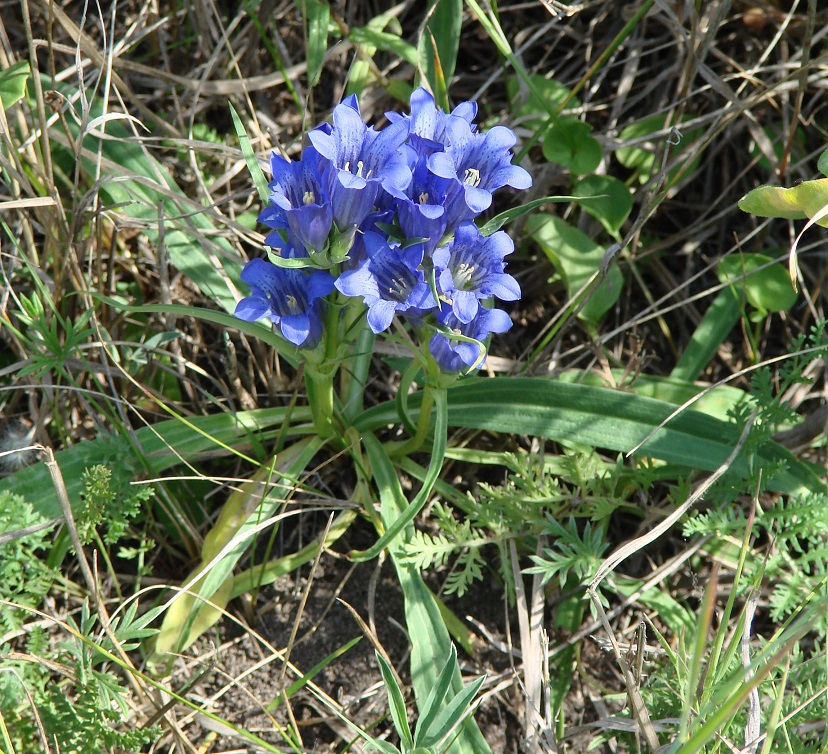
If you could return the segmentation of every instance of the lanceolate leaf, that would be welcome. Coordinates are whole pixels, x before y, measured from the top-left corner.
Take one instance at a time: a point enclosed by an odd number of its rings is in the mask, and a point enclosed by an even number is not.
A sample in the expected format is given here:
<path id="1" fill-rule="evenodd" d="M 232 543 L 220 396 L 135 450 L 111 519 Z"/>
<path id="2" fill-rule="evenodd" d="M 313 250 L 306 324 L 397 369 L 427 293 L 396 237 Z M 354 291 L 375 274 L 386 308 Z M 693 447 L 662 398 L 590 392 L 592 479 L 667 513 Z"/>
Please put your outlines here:
<path id="1" fill-rule="evenodd" d="M 463 0 L 432 0 L 429 7 L 430 13 L 421 37 L 418 50 L 421 69 L 438 104 L 446 111 L 450 110 L 447 93 L 447 89 L 454 72 L 458 51 L 463 11 Z"/>
<path id="2" fill-rule="evenodd" d="M 480 233 L 487 236 L 492 234 L 511 221 L 526 214 L 543 205 L 549 203 L 569 202 L 578 200 L 577 196 L 560 195 L 556 196 L 549 196 L 534 200 L 502 212 L 492 218 L 480 227 Z"/>
<path id="3" fill-rule="evenodd" d="M 106 206 L 139 222 L 143 227 L 143 232 L 152 242 L 161 244 L 172 265 L 186 276 L 206 295 L 227 311 L 232 311 L 245 288 L 239 277 L 242 267 L 240 255 L 227 240 L 217 233 L 217 225 L 209 210 L 188 198 L 176 183 L 163 164 L 137 142 L 130 131 L 119 122 L 105 122 L 106 139 L 88 133 L 84 135 L 81 164 L 85 177 L 95 177 L 98 151 L 103 156 L 99 192 Z M 70 167 L 75 158 L 68 147 L 60 145 L 65 136 L 54 128 L 55 160 L 66 162 L 67 174 L 72 174 Z M 93 100 L 88 118 L 93 121 L 106 116 L 99 102 Z M 79 135 L 79 125 L 69 117 L 66 122 L 76 140 Z"/>
<path id="4" fill-rule="evenodd" d="M 84 469 L 101 463 L 113 470 L 113 483 L 128 483 L 137 478 L 158 475 L 184 461 L 193 461 L 205 454 L 224 448 L 229 455 L 231 446 L 238 454 L 240 449 L 283 433 L 283 425 L 288 415 L 296 422 L 310 421 L 310 409 L 296 406 L 290 411 L 282 407 L 211 416 L 169 420 L 136 430 L 133 440 L 121 434 L 102 435 L 97 439 L 83 442 L 56 453 L 55 458 L 62 472 L 70 502 L 77 505 L 82 487 L 81 479 Z M 60 515 L 60 507 L 45 464 L 35 464 L 0 480 L 0 492 L 7 490 L 21 495 L 48 519 Z"/>
<path id="5" fill-rule="evenodd" d="M 734 424 L 688 409 L 678 412 L 675 405 L 625 392 L 535 378 L 484 379 L 472 378 L 449 390 L 448 419 L 450 426 L 479 429 L 502 433 L 544 437 L 562 442 L 578 443 L 617 452 L 626 452 L 644 442 L 637 454 L 704 471 L 713 471 L 726 461 L 739 437 L 739 430 Z M 761 449 L 759 463 L 769 468 L 780 461 L 787 466 L 769 482 L 771 488 L 781 492 L 824 491 L 825 483 L 811 466 L 800 461 L 780 445 L 770 443 Z M 360 430 L 376 429 L 397 421 L 394 403 L 387 403 L 366 411 L 357 424 Z M 740 457 L 731 469 L 732 473 L 748 476 L 747 460 Z M 408 405 L 413 417 L 418 413 L 420 395 L 412 395 Z"/>
<path id="6" fill-rule="evenodd" d="M 301 0 L 301 5 L 306 18 L 307 28 L 307 57 L 308 83 L 310 87 L 315 86 L 319 78 L 327 49 L 328 27 L 330 15 L 330 5 L 324 0 Z"/>
<path id="7" fill-rule="evenodd" d="M 405 600 L 405 616 L 411 642 L 411 675 L 415 698 L 419 712 L 425 715 L 428 700 L 452 654 L 452 647 L 448 632 L 435 600 L 425 583 L 418 568 L 412 564 L 403 562 L 402 544 L 414 531 L 411 523 L 388 547 Z M 407 506 L 396 469 L 380 442 L 372 433 L 367 433 L 363 440 L 366 456 L 372 469 L 374 481 L 380 493 L 381 515 L 387 527 L 404 514 Z M 449 754 L 492 754 L 475 721 L 471 720 L 462 730 L 452 746 L 448 749 Z M 465 689 L 456 663 L 450 684 L 453 694 L 460 694 Z M 396 411 L 392 401 L 388 408 Z M 445 706 L 441 706 L 441 712 L 445 711 Z"/>
<path id="8" fill-rule="evenodd" d="M 739 201 L 739 208 L 746 212 L 762 217 L 771 217 L 791 219 L 802 219 L 815 217 L 828 203 L 828 177 L 804 182 L 792 188 L 783 188 L 772 186 L 761 186 L 751 191 Z M 823 217 L 816 223 L 824 227 L 828 227 L 828 217 Z"/>

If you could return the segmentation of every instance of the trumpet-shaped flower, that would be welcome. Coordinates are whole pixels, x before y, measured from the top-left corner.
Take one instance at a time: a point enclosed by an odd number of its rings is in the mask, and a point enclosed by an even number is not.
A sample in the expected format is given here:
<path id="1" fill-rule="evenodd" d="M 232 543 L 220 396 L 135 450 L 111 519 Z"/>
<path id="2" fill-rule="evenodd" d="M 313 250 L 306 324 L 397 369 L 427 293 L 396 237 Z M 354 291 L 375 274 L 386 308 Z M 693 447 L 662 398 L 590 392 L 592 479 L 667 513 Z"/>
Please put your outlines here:
<path id="1" fill-rule="evenodd" d="M 411 114 L 404 115 L 389 111 L 386 116 L 390 122 L 408 121 L 413 144 L 418 154 L 429 154 L 428 149 L 432 151 L 442 151 L 448 143 L 448 136 L 446 130 L 446 122 L 452 118 L 459 118 L 464 120 L 472 130 L 476 128 L 472 122 L 477 114 L 477 106 L 475 102 L 462 102 L 449 115 L 438 108 L 431 93 L 422 87 L 417 87 L 410 96 Z"/>
<path id="2" fill-rule="evenodd" d="M 304 248 L 316 252 L 322 251 L 326 246 L 333 221 L 333 217 L 327 185 L 327 164 L 313 147 L 308 147 L 303 150 L 300 161 L 287 160 L 274 152 L 271 156 L 271 169 L 273 178 L 269 185 L 271 205 L 263 210 L 258 220 L 276 230 L 266 238 L 265 244 L 278 249 L 284 248 L 284 233 L 288 228 Z"/>
<path id="3" fill-rule="evenodd" d="M 507 185 L 517 189 L 528 189 L 533 183 L 528 171 L 519 166 L 511 164 L 512 156 L 511 149 L 517 141 L 514 132 L 504 126 L 496 126 L 485 133 L 475 133 L 467 121 L 461 118 L 451 118 L 445 123 L 450 147 L 444 152 L 436 152 L 430 156 L 428 161 L 429 169 L 436 174 L 448 178 L 455 178 L 463 184 L 465 204 L 475 214 L 488 209 L 492 201 L 492 192 Z"/>
<path id="4" fill-rule="evenodd" d="M 469 322 L 461 322 L 455 315 L 450 307 L 443 305 L 437 318 L 439 322 L 455 334 L 470 338 L 477 342 L 462 340 L 440 332 L 434 334 L 429 343 L 429 350 L 440 368 L 445 372 L 454 373 L 470 368 L 480 368 L 485 362 L 487 353 L 484 343 L 491 333 L 501 333 L 507 331 L 513 324 L 507 314 L 501 310 L 484 308 L 478 304 L 477 312 Z"/>
<path id="5" fill-rule="evenodd" d="M 235 316 L 247 321 L 256 321 L 266 316 L 278 326 L 284 338 L 298 347 L 312 348 L 318 343 L 322 330 L 320 309 L 321 305 L 320 299 L 334 290 L 334 278 L 326 272 L 319 270 L 309 273 L 300 269 L 280 267 L 260 258 L 255 258 L 246 264 L 240 278 L 251 287 L 251 295 L 241 300 L 235 310 Z"/>
<path id="6" fill-rule="evenodd" d="M 389 245 L 380 235 L 371 232 L 364 234 L 364 243 L 368 258 L 356 269 L 343 272 L 335 283 L 336 288 L 346 296 L 361 296 L 368 307 L 367 321 L 374 334 L 387 330 L 397 312 L 415 315 L 437 306 L 423 273 L 419 268 L 423 260 L 424 250 L 422 244 L 415 244 L 403 249 L 396 244 Z"/>
<path id="7" fill-rule="evenodd" d="M 452 185 L 456 181 L 437 176 L 428 170 L 425 158 L 420 158 L 414 167 L 412 181 L 407 191 L 408 198 L 395 200 L 400 228 L 408 238 L 425 238 L 425 251 L 428 256 L 436 247 L 446 230 L 446 216 L 444 204 Z"/>
<path id="8" fill-rule="evenodd" d="M 503 231 L 496 232 L 489 236 L 482 236 L 473 222 L 466 222 L 457 227 L 452 243 L 433 252 L 432 259 L 438 274 L 437 280 L 439 289 L 451 303 L 453 314 L 460 322 L 469 323 L 478 314 L 478 301 L 493 296 L 505 301 L 519 300 L 521 293 L 519 285 L 514 277 L 504 272 L 505 265 L 504 258 L 514 250 L 514 245 L 510 237 Z"/>
<path id="9" fill-rule="evenodd" d="M 394 122 L 379 132 L 363 123 L 355 96 L 350 96 L 333 110 L 333 126 L 318 127 L 309 133 L 310 141 L 322 157 L 329 161 L 331 168 L 328 180 L 331 205 L 335 221 L 340 230 L 359 226 L 373 211 L 381 189 L 397 197 L 404 197 L 404 191 L 411 179 L 410 148 L 405 143 L 409 134 L 409 124 L 404 121 Z"/>

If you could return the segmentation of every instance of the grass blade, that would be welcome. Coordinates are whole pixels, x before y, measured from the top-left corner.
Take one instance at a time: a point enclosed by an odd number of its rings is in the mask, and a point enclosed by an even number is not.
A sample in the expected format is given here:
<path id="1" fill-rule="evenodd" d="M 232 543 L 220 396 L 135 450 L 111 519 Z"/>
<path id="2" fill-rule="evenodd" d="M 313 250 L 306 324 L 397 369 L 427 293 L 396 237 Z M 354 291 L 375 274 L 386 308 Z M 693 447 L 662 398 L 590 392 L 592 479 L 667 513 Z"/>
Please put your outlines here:
<path id="1" fill-rule="evenodd" d="M 585 385 L 570 384 L 538 378 L 489 379 L 473 377 L 448 390 L 448 421 L 450 426 L 478 429 L 507 434 L 524 434 L 626 453 L 659 427 L 636 454 L 656 458 L 688 468 L 714 471 L 727 459 L 738 440 L 740 431 L 735 424 L 692 410 L 683 410 L 662 427 L 662 423 L 676 411 L 673 404 L 629 393 Z M 800 460 L 780 445 L 770 442 L 758 449 L 758 462 L 767 469 L 781 463 L 785 466 L 768 482 L 771 489 L 784 492 L 810 491 L 825 492 L 825 481 L 814 467 Z M 396 422 L 396 406 L 390 401 L 366 411 L 355 425 L 361 430 L 371 430 Z M 740 455 L 729 472 L 747 478 L 749 474 L 749 461 Z M 412 417 L 416 418 L 422 394 L 410 395 L 409 407 Z"/>

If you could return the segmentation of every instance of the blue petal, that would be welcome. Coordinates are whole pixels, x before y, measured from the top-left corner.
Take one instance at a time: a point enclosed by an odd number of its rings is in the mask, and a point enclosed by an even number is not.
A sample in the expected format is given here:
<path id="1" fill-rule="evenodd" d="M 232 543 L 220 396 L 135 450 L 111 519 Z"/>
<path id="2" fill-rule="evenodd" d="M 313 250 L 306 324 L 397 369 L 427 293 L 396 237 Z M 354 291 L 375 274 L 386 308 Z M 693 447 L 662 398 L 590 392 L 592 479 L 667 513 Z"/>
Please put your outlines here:
<path id="1" fill-rule="evenodd" d="M 322 271 L 316 271 L 309 276 L 307 291 L 308 302 L 312 304 L 317 299 L 325 297 L 333 291 L 335 287 L 335 280 L 329 273 Z"/>
<path id="2" fill-rule="evenodd" d="M 337 161 L 337 139 L 330 133 L 319 127 L 307 133 L 309 140 L 320 155 L 334 163 Z"/>
<path id="3" fill-rule="evenodd" d="M 307 313 L 298 314 L 282 317 L 280 321 L 279 326 L 283 336 L 290 342 L 297 346 L 301 346 L 307 339 L 310 333 L 310 321 Z"/>
<path id="4" fill-rule="evenodd" d="M 359 113 L 350 106 L 341 104 L 334 108 L 333 115 L 334 128 L 332 135 L 337 141 L 337 154 L 335 159 L 330 158 L 339 168 L 344 168 L 347 163 L 351 163 L 351 168 L 355 167 L 360 157 L 368 129 L 363 122 Z M 313 141 L 319 152 L 324 154 Z"/>
<path id="5" fill-rule="evenodd" d="M 342 186 L 346 188 L 360 190 L 366 187 L 367 181 L 362 177 L 352 173 L 347 170 L 341 169 L 337 171 L 337 177 Z"/>
<path id="6" fill-rule="evenodd" d="M 491 153 L 501 151 L 508 151 L 517 141 L 515 134 L 512 130 L 504 126 L 496 126 L 485 133 L 485 144 L 484 148 L 487 153 Z"/>
<path id="7" fill-rule="evenodd" d="M 523 168 L 517 165 L 510 165 L 497 169 L 490 177 L 487 183 L 492 188 L 498 188 L 505 185 L 511 186 L 513 188 L 523 190 L 532 187 L 532 179 L 530 174 Z"/>
<path id="8" fill-rule="evenodd" d="M 269 312 L 269 305 L 264 298 L 257 296 L 250 296 L 239 301 L 234 312 L 235 316 L 245 321 L 254 322 L 264 317 Z"/>
<path id="9" fill-rule="evenodd" d="M 505 332 L 511 328 L 513 323 L 510 317 L 504 311 L 495 309 L 486 310 L 481 319 L 487 333 L 501 333 Z"/>
<path id="10" fill-rule="evenodd" d="M 481 349 L 485 354 L 485 349 L 482 349 L 479 345 L 467 342 L 458 342 L 454 349 L 455 352 L 467 366 L 472 366 L 481 357 Z M 482 366 L 483 362 L 482 360 L 478 365 L 478 367 Z"/>
<path id="11" fill-rule="evenodd" d="M 277 280 L 278 270 L 275 265 L 261 258 L 254 258 L 247 263 L 243 269 L 240 275 L 241 280 L 251 286 L 275 285 Z"/>
<path id="12" fill-rule="evenodd" d="M 450 252 L 448 247 L 441 247 L 434 250 L 431 257 L 433 263 L 436 268 L 444 270 L 447 268 L 450 260 Z M 451 280 L 451 276 L 449 273 L 449 277 Z"/>
<path id="13" fill-rule="evenodd" d="M 486 252 L 497 259 L 502 260 L 514 251 L 514 242 L 505 231 L 498 231 L 488 237 L 486 244 Z"/>
<path id="14" fill-rule="evenodd" d="M 428 169 L 435 175 L 446 179 L 457 178 L 457 172 L 455 163 L 451 156 L 445 152 L 437 152 L 428 157 Z"/>
<path id="15" fill-rule="evenodd" d="M 377 300 L 369 309 L 367 317 L 368 324 L 373 332 L 377 334 L 387 329 L 393 320 L 396 310 L 396 302 L 391 301 Z"/>
<path id="16" fill-rule="evenodd" d="M 520 299 L 521 295 L 521 289 L 516 279 L 511 275 L 504 273 L 500 273 L 490 276 L 483 288 L 487 295 L 492 295 L 503 301 L 515 301 Z"/>
<path id="17" fill-rule="evenodd" d="M 453 300 L 452 311 L 459 321 L 465 324 L 470 323 L 477 314 L 479 306 L 477 298 L 473 291 L 459 291 L 455 290 L 452 295 Z"/>
<path id="18" fill-rule="evenodd" d="M 367 262 L 357 269 L 344 272 L 338 277 L 335 283 L 335 288 L 346 296 L 361 297 L 369 296 L 378 297 L 379 293 L 376 280 L 368 268 Z"/>
<path id="19" fill-rule="evenodd" d="M 479 230 L 475 224 L 469 220 L 460 224 L 455 231 L 454 246 L 471 246 L 476 245 L 480 236 Z"/>
<path id="20" fill-rule="evenodd" d="M 492 196 L 490 192 L 470 185 L 465 185 L 465 200 L 467 205 L 473 212 L 478 213 L 483 212 L 491 206 L 492 200 Z"/>
<path id="21" fill-rule="evenodd" d="M 341 105 L 345 105 L 355 110 L 357 114 L 360 114 L 360 110 L 359 105 L 358 98 L 356 94 L 352 94 L 342 100 Z"/>
<path id="22" fill-rule="evenodd" d="M 477 113 L 477 103 L 472 101 L 466 101 L 459 104 L 452 110 L 451 115 L 465 120 L 471 124 Z"/>
<path id="23" fill-rule="evenodd" d="M 429 285 L 424 282 L 417 284 L 410 293 L 405 303 L 408 308 L 414 308 L 422 310 L 434 309 L 438 305 L 435 301 Z"/>

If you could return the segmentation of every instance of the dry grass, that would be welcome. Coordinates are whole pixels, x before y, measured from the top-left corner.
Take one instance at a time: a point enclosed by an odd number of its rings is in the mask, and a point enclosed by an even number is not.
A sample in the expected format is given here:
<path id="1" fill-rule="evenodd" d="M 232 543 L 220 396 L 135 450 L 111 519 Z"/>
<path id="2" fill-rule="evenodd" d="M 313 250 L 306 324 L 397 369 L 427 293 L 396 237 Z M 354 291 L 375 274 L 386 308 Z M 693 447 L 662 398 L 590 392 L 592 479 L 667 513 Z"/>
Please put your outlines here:
<path id="1" fill-rule="evenodd" d="M 139 304 L 217 306 L 206 282 L 188 275 L 166 241 L 183 227 L 232 293 L 241 261 L 259 254 L 263 236 L 252 222 L 260 207 L 235 138 L 227 102 L 241 112 L 255 151 L 298 156 L 304 131 L 326 116 L 342 96 L 358 51 L 345 33 L 385 13 L 399 21 L 404 39 L 413 40 L 423 20 L 422 3 L 340 2 L 331 8 L 340 37 L 332 36 L 318 86 L 308 88 L 302 15 L 291 2 L 90 5 L 25 0 L 4 3 L 0 17 L 0 70 L 27 59 L 34 69 L 26 101 L 0 114 L 0 254 L 4 272 L 0 406 L 6 434 L 58 450 L 113 431 L 127 437 L 176 413 L 187 418 L 304 403 L 298 372 L 263 343 L 202 320 L 168 314 L 124 314 L 92 297 L 120 295 Z M 627 181 L 635 197 L 616 262 L 625 279 L 620 297 L 596 329 L 563 314 L 568 293 L 537 246 L 525 237 L 514 265 L 526 295 L 512 314 L 516 327 L 494 348 L 493 369 L 555 375 L 575 369 L 627 390 L 640 375 L 668 376 L 721 285 L 714 271 L 723 256 L 762 251 L 784 261 L 800 223 L 759 220 L 738 211 L 738 199 L 761 182 L 788 186 L 814 177 L 817 158 L 827 143 L 828 13 L 815 2 L 721 2 L 656 4 L 617 48 L 612 43 L 636 8 L 610 3 L 501 2 L 498 16 L 517 56 L 530 71 L 580 89 L 574 114 L 588 122 L 603 148 L 602 172 Z M 275 731 L 283 725 L 299 732 L 306 751 L 342 751 L 355 736 L 330 709 L 368 727 L 386 712 L 368 641 L 318 677 L 319 691 L 266 712 L 283 687 L 285 649 L 303 673 L 359 632 L 336 598 L 356 606 L 399 668 L 407 652 L 400 603 L 388 566 L 352 566 L 334 551 L 315 564 L 296 569 L 269 588 L 233 603 L 221 631 L 179 662 L 165 684 L 222 718 L 284 747 Z M 601 751 L 624 751 L 614 732 L 631 724 L 621 720 L 631 679 L 589 643 L 599 624 L 586 615 L 577 627 L 550 620 L 565 595 L 535 587 L 509 608 L 496 584 L 478 585 L 450 607 L 472 621 L 477 651 L 464 670 L 489 673 L 479 720 L 495 751 L 584 751 L 593 734 L 604 732 Z M 168 585 L 193 568 L 220 505 L 247 476 L 245 461 L 221 455 L 156 486 L 157 502 L 134 535 L 157 543 L 144 556 L 147 573 L 136 573 L 136 561 L 95 562 L 98 606 L 113 611 L 136 587 Z M 814 228 L 800 247 L 800 298 L 792 309 L 751 322 L 742 317 L 699 378 L 748 390 L 754 368 L 787 354 L 793 339 L 827 317 L 828 267 L 824 231 Z M 727 579 L 709 577 L 714 561 L 732 576 L 734 565 L 706 539 L 684 540 L 676 530 L 633 554 L 623 573 L 696 608 L 710 578 L 713 605 L 728 601 Z M 479 101 L 484 122 L 511 122 L 524 144 L 533 133 L 524 120 L 512 120 L 505 79 L 513 75 L 467 10 L 451 99 Z M 176 706 L 147 679 L 126 674 L 135 681 L 130 700 L 133 725 L 163 722 L 163 751 L 221 751 L 249 745 L 231 737 L 218 721 Z M 803 416 L 823 416 L 794 447 L 801 457 L 825 466 L 826 364 L 816 359 L 808 368 L 809 386 L 792 386 L 784 399 Z M 575 646 L 564 728 L 556 731 L 541 709 L 542 669 L 522 675 L 517 636 L 524 656 L 557 658 Z M 135 175 L 136 163 L 118 165 L 113 145 L 129 144 L 148 171 L 164 170 L 181 191 L 166 185 L 142 215 L 114 202 L 107 188 Z M 63 357 L 44 370 L 47 349 L 20 317 L 23 296 L 51 300 L 43 321 L 77 323 L 88 309 L 96 312 L 73 345 L 59 326 Z M 386 92 L 389 80 L 413 81 L 412 67 L 382 50 L 370 60 L 372 82 L 360 100 L 366 120 L 401 106 Z M 676 499 L 666 483 L 639 504 L 640 516 L 620 512 L 606 530 L 610 550 L 667 516 Z M 666 634 L 668 622 L 634 596 L 610 605 L 605 622 L 614 640 L 632 642 L 641 621 Z M 41 621 L 54 627 L 78 612 L 84 585 L 69 554 L 62 591 L 48 598 Z M 346 509 L 353 479 L 337 458 L 310 480 L 329 509 Z M 534 147 L 523 161 L 536 178 L 532 198 L 569 192 L 570 176 Z M 302 510 L 271 544 L 277 553 L 294 553 L 323 530 L 328 516 Z M 616 159 L 619 147 L 646 146 L 655 155 L 652 175 L 640 181 Z M 451 470 L 464 490 L 481 481 L 502 481 L 502 473 L 460 461 Z M 375 403 L 395 393 L 398 376 L 379 362 L 366 398 Z M 466 438 L 470 448 L 538 451 L 523 438 Z M 548 207 L 596 238 L 601 227 L 571 204 Z M 770 591 L 758 589 L 755 631 L 766 638 L 776 627 L 768 616 Z M 645 138 L 626 138 L 623 130 L 658 114 L 666 125 Z M 667 728 L 640 719 L 644 749 Z M 774 553 L 771 541 L 750 544 L 758 561 Z M 371 544 L 359 529 L 338 552 Z M 255 441 L 237 449 L 256 454 Z"/>

